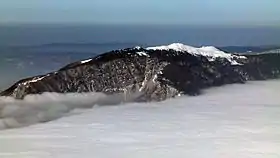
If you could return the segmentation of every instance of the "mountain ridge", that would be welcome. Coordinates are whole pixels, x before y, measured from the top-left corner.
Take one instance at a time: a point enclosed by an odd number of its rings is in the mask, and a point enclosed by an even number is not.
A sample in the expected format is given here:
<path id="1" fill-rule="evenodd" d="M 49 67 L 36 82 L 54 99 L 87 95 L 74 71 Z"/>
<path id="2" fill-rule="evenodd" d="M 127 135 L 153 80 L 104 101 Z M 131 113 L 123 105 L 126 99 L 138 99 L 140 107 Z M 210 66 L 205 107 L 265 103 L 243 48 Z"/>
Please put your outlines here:
<path id="1" fill-rule="evenodd" d="M 0 93 L 1 96 L 10 96 L 18 99 L 22 99 L 26 96 L 32 94 L 41 94 L 45 92 L 67 93 L 102 92 L 106 94 L 122 94 L 126 100 L 141 101 L 160 101 L 183 94 L 190 95 L 198 95 L 202 89 L 209 87 L 218 86 L 234 83 L 244 83 L 250 80 L 261 80 L 278 78 L 280 74 L 280 64 L 276 61 L 280 59 L 280 54 L 271 53 L 267 54 L 248 54 L 244 55 L 234 54 L 229 54 L 213 47 L 208 47 L 206 49 L 197 48 L 178 43 L 174 43 L 165 47 L 176 46 L 189 49 L 178 50 L 177 48 L 163 49 L 156 47 L 143 48 L 139 47 L 115 50 L 84 60 L 71 63 L 54 72 L 21 80 L 6 90 Z M 213 55 L 209 59 L 209 54 Z"/>

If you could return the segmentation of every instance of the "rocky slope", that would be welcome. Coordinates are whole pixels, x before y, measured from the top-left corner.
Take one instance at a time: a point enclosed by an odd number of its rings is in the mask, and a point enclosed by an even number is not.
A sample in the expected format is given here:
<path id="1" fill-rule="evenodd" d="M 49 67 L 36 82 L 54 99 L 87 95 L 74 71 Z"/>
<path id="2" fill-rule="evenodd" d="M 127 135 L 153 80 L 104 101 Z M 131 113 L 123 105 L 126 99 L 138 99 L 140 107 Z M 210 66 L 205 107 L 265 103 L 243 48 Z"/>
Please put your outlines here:
<path id="1" fill-rule="evenodd" d="M 229 54 L 212 47 L 206 47 L 196 48 L 178 43 L 170 45 L 146 48 L 142 48 L 138 47 L 108 52 L 90 59 L 69 64 L 58 71 L 39 76 L 32 77 L 25 79 L 19 81 L 6 90 L 0 93 L 1 96 L 10 96 L 19 99 L 23 99 L 26 95 L 33 94 L 40 94 L 46 92 L 68 93 L 73 92 L 83 93 L 84 92 L 103 92 L 107 94 L 123 94 L 126 101 L 158 101 L 184 94 L 193 95 L 199 94 L 201 89 L 214 86 L 220 86 L 225 84 L 238 83 L 244 83 L 249 80 L 259 80 L 272 79 L 280 77 L 280 53 L 274 53 L 250 54 L 245 55 Z"/>

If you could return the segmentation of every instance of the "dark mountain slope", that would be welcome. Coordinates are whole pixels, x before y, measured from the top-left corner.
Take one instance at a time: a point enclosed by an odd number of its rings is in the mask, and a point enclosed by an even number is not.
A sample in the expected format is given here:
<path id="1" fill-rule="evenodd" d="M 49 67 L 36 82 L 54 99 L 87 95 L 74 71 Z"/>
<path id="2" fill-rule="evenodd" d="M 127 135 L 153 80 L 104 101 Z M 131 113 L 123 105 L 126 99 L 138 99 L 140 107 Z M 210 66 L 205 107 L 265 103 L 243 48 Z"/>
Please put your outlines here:
<path id="1" fill-rule="evenodd" d="M 182 94 L 195 95 L 199 94 L 201 89 L 214 86 L 220 86 L 225 84 L 238 83 L 244 83 L 249 80 L 261 80 L 278 78 L 280 73 L 280 54 L 276 53 L 268 54 L 254 54 L 242 56 L 231 54 L 227 54 L 211 47 L 207 48 L 194 48 L 180 44 L 175 44 L 175 46 L 181 49 L 173 48 L 164 49 L 162 48 L 152 48 L 146 49 L 138 47 L 129 49 L 117 50 L 105 53 L 90 59 L 69 64 L 57 71 L 45 75 L 32 77 L 19 81 L 8 89 L 0 93 L 1 96 L 11 96 L 17 99 L 23 99 L 26 95 L 33 94 L 40 94 L 46 92 L 68 93 L 73 92 L 81 93 L 84 92 L 102 92 L 108 94 L 123 94 L 125 100 L 144 101 L 149 101 L 153 100 L 158 101 L 177 96 Z"/>

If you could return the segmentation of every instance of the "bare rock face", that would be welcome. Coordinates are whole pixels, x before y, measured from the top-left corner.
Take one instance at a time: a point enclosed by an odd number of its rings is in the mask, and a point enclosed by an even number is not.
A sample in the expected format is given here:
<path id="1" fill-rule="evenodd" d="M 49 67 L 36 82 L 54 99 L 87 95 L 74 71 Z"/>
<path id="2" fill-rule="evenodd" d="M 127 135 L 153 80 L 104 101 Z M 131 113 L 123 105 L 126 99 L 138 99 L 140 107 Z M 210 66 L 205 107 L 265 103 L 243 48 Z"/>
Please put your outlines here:
<path id="1" fill-rule="evenodd" d="M 172 44 L 167 46 L 153 47 L 145 49 L 139 47 L 108 52 L 90 59 L 73 63 L 66 66 L 55 72 L 50 73 L 21 80 L 6 90 L 0 93 L 1 96 L 10 96 L 19 99 L 23 99 L 26 95 L 33 94 L 40 94 L 46 92 L 66 93 L 75 92 L 79 93 L 86 92 L 102 92 L 108 94 L 115 94 L 119 93 L 124 94 L 124 99 L 128 101 L 160 101 L 183 94 L 194 95 L 199 94 L 201 89 L 214 86 L 220 86 L 225 84 L 238 83 L 244 83 L 249 80 L 260 80 L 278 78 L 280 74 L 280 53 L 256 54 L 246 55 L 228 54 L 213 47 L 208 47 L 196 48 L 180 44 Z"/>

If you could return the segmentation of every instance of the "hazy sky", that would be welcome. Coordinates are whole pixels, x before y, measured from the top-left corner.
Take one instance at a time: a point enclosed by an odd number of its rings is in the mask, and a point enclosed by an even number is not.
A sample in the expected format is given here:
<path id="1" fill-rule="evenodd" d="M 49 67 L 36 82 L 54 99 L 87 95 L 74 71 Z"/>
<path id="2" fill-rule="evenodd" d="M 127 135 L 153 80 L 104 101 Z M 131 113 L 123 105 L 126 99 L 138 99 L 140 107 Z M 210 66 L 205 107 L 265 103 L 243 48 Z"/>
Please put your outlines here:
<path id="1" fill-rule="evenodd" d="M 181 24 L 204 25 L 280 25 L 280 8 L 279 10 L 280 0 L 0 0 L 0 23 L 82 23 L 115 24 Z"/>

